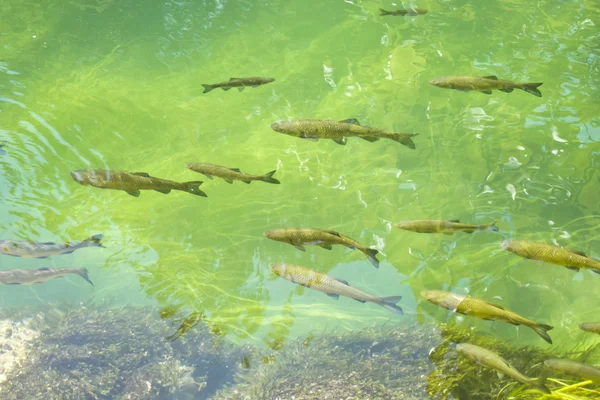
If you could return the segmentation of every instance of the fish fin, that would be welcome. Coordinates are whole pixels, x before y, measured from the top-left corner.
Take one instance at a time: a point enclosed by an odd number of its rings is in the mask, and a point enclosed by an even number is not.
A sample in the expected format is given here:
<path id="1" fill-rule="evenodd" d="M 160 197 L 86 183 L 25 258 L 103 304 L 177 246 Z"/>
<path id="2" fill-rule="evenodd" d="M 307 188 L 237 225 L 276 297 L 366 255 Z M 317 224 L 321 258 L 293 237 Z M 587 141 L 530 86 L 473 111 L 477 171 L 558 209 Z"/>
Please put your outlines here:
<path id="1" fill-rule="evenodd" d="M 550 337 L 547 333 L 547 331 L 551 330 L 554 328 L 552 326 L 544 324 L 539 324 L 537 325 L 532 327 L 533 330 L 548 343 L 551 344 L 553 343 L 551 338 Z"/>
<path id="2" fill-rule="evenodd" d="M 498 80 L 497 76 L 493 75 L 491 76 L 483 76 L 483 78 L 488 79 L 494 80 Z"/>
<path id="3" fill-rule="evenodd" d="M 206 173 L 203 173 L 203 175 L 207 177 L 207 178 L 212 180 L 214 179 L 213 176 Z"/>
<path id="4" fill-rule="evenodd" d="M 360 124 L 358 120 L 354 118 L 349 118 L 351 119 L 348 119 L 340 121 L 340 122 L 345 123 L 357 125 L 361 125 Z"/>
<path id="5" fill-rule="evenodd" d="M 300 137 L 299 135 L 300 138 L 311 141 L 318 142 L 319 140 L 318 138 L 305 136 L 303 133 Z"/>
<path id="6" fill-rule="evenodd" d="M 332 246 L 331 244 L 327 244 L 323 243 L 324 244 L 320 244 L 319 246 L 327 250 L 332 250 Z"/>
<path id="7" fill-rule="evenodd" d="M 366 300 L 362 300 L 354 298 L 353 299 L 361 303 L 363 303 L 363 304 L 367 302 Z"/>
<path id="8" fill-rule="evenodd" d="M 504 374 L 498 371 L 497 370 L 497 375 L 499 379 L 503 379 L 505 376 Z"/>
<path id="9" fill-rule="evenodd" d="M 367 141 L 372 143 L 377 141 L 381 138 L 374 136 L 360 136 L 360 138 Z"/>
<path id="10" fill-rule="evenodd" d="M 250 184 L 251 182 L 251 180 L 243 180 L 241 181 L 247 184 Z"/>
<path id="11" fill-rule="evenodd" d="M 584 257 L 588 257 L 586 253 L 582 251 L 575 250 L 567 248 L 565 249 L 573 253 Z"/>
<path id="12" fill-rule="evenodd" d="M 380 16 L 393 15 L 393 13 L 382 9 L 380 8 L 379 10 L 381 14 L 380 15 Z"/>
<path id="13" fill-rule="evenodd" d="M 506 93 L 510 93 L 513 92 L 514 89 L 512 88 L 503 88 L 499 89 L 499 90 Z"/>
<path id="14" fill-rule="evenodd" d="M 240 169 L 238 168 L 230 168 L 230 170 L 236 172 L 241 173 Z"/>
<path id="15" fill-rule="evenodd" d="M 203 93 L 207 93 L 213 90 L 214 88 L 215 90 L 215 87 L 209 84 L 203 84 L 201 85 L 205 88 L 204 89 Z"/>
<path id="16" fill-rule="evenodd" d="M 591 271 L 595 273 L 600 274 L 600 270 L 590 269 Z"/>
<path id="17" fill-rule="evenodd" d="M 416 148 L 414 143 L 411 137 L 417 136 L 419 134 L 392 134 L 390 137 L 391 139 L 404 145 L 412 149 Z"/>
<path id="18" fill-rule="evenodd" d="M 230 78 L 229 81 L 238 80 L 242 78 L 240 78 Z"/>
<path id="19" fill-rule="evenodd" d="M 305 253 L 306 250 L 304 246 L 300 245 L 291 244 L 295 247 L 295 248 L 301 251 L 304 251 Z"/>
<path id="20" fill-rule="evenodd" d="M 342 137 L 342 138 L 331 139 L 338 144 L 342 145 L 346 145 L 347 141 L 346 137 Z"/>
<path id="21" fill-rule="evenodd" d="M 339 294 L 327 293 L 326 292 L 327 296 L 328 296 L 333 298 L 337 300 L 338 298 L 339 300 Z"/>
<path id="22" fill-rule="evenodd" d="M 93 282 L 90 279 L 88 274 L 88 270 L 86 268 L 82 268 L 78 270 L 77 274 L 80 276 L 93 286 L 94 286 Z"/>
<path id="23" fill-rule="evenodd" d="M 537 88 L 543 84 L 544 83 L 524 83 L 520 88 L 528 93 L 532 94 L 537 97 L 542 97 L 542 94 Z"/>
<path id="24" fill-rule="evenodd" d="M 171 189 L 154 189 L 155 191 L 165 194 L 169 194 L 171 191 Z"/>
<path id="25" fill-rule="evenodd" d="M 330 230 L 326 230 L 324 231 L 332 235 L 336 236 L 341 237 L 341 234 L 339 232 Z"/>
<path id="26" fill-rule="evenodd" d="M 485 303 L 489 305 L 499 309 L 501 310 L 505 310 L 506 309 L 502 307 L 502 306 L 483 300 Z"/>
<path id="27" fill-rule="evenodd" d="M 103 235 L 101 234 L 96 234 L 82 241 L 85 242 L 92 242 L 94 246 L 100 247 L 104 247 L 101 242 L 103 238 Z"/>
<path id="28" fill-rule="evenodd" d="M 38 268 L 39 271 L 47 271 L 50 269 L 47 267 L 41 267 L 43 268 Z"/>
<path id="29" fill-rule="evenodd" d="M 389 296 L 387 297 L 381 297 L 380 300 L 381 301 L 380 305 L 389 310 L 396 313 L 403 315 L 403 311 L 401 307 L 395 304 L 398 303 L 402 298 L 402 296 Z"/>
<path id="30" fill-rule="evenodd" d="M 38 259 L 46 259 L 49 257 L 47 256 L 39 256 L 34 258 Z"/>
<path id="31" fill-rule="evenodd" d="M 233 184 L 233 180 L 232 179 L 224 178 L 223 179 L 223 180 L 230 184 Z"/>
<path id="32" fill-rule="evenodd" d="M 222 87 L 223 90 L 226 91 L 230 90 L 232 88 L 230 87 Z"/>
<path id="33" fill-rule="evenodd" d="M 337 281 L 345 285 L 350 286 L 348 282 L 349 281 L 343 280 L 345 279 L 340 279 L 336 278 Z"/>
<path id="34" fill-rule="evenodd" d="M 238 91 L 240 92 L 244 91 L 245 87 L 244 86 L 240 86 L 239 88 L 238 86 Z"/>
<path id="35" fill-rule="evenodd" d="M 470 229 L 466 230 L 461 230 L 464 232 L 470 234 L 471 234 L 476 230 Z"/>
<path id="36" fill-rule="evenodd" d="M 199 186 L 204 182 L 200 181 L 193 181 L 189 182 L 184 182 L 185 187 L 185 191 L 192 194 L 204 197 L 207 197 L 206 193 L 199 189 Z"/>
<path id="37" fill-rule="evenodd" d="M 499 230 L 499 229 L 496 225 L 497 221 L 494 221 L 489 224 L 485 225 L 485 229 L 491 231 L 498 232 Z"/>
<path id="38" fill-rule="evenodd" d="M 144 177 L 149 177 L 151 176 L 147 173 L 143 172 L 133 172 L 130 174 Z"/>
<path id="39" fill-rule="evenodd" d="M 379 268 L 379 262 L 376 257 L 376 255 L 380 252 L 376 249 L 368 248 L 365 250 L 365 254 L 371 263 L 377 268 Z"/>
<path id="40" fill-rule="evenodd" d="M 261 180 L 264 182 L 274 184 L 280 184 L 280 181 L 274 178 L 273 177 L 274 173 L 278 172 L 276 171 L 278 170 L 273 170 L 273 171 L 266 173 L 268 174 L 263 175 Z"/>
<path id="41" fill-rule="evenodd" d="M 138 190 L 127 190 L 129 191 L 125 191 L 130 195 L 135 197 L 139 197 L 140 195 L 140 191 Z"/>
<path id="42" fill-rule="evenodd" d="M 479 92 L 489 95 L 493 94 L 492 93 L 492 91 L 490 90 L 484 90 L 482 91 Z"/>
<path id="43" fill-rule="evenodd" d="M 571 266 L 567 266 L 566 268 L 578 272 L 580 271 L 580 268 Z"/>
<path id="44" fill-rule="evenodd" d="M 451 219 L 453 220 L 449 220 L 449 222 L 456 223 L 460 223 L 460 220 L 458 219 Z"/>

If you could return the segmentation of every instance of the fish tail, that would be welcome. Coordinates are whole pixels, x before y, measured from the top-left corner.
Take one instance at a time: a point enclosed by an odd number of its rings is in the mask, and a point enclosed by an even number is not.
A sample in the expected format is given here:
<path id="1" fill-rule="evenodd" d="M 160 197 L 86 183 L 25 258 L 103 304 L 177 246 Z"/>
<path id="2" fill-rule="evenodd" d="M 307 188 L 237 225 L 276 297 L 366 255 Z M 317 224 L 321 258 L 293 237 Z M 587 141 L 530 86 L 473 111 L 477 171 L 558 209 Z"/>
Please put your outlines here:
<path id="1" fill-rule="evenodd" d="M 101 242 L 103 238 L 103 236 L 102 234 L 99 234 L 92 236 L 82 241 L 88 243 L 92 246 L 97 247 L 104 247 Z"/>
<path id="2" fill-rule="evenodd" d="M 390 296 L 388 297 L 381 297 L 380 300 L 382 302 L 378 303 L 383 307 L 393 312 L 398 313 L 403 316 L 403 311 L 401 307 L 395 304 L 398 303 L 402 298 L 402 296 Z"/>
<path id="3" fill-rule="evenodd" d="M 554 343 L 552 341 L 552 340 L 548 334 L 547 331 L 548 331 L 554 328 L 551 325 L 539 324 L 532 327 L 531 328 L 541 337 L 547 342 L 550 344 Z"/>
<path id="4" fill-rule="evenodd" d="M 379 10 L 381 14 L 380 15 L 380 16 L 391 15 L 392 15 L 392 12 L 390 12 L 380 8 Z"/>
<path id="5" fill-rule="evenodd" d="M 277 171 L 278 170 L 274 170 L 270 172 L 264 175 L 263 175 L 261 180 L 264 182 L 275 184 L 280 184 L 280 181 L 272 177 Z"/>
<path id="6" fill-rule="evenodd" d="M 208 197 L 206 193 L 199 189 L 199 186 L 204 182 L 202 181 L 193 181 L 189 182 L 184 182 L 183 184 L 184 188 L 183 190 L 189 193 L 200 196 L 204 197 Z"/>
<path id="7" fill-rule="evenodd" d="M 519 88 L 533 95 L 538 97 L 542 97 L 542 94 L 537 88 L 543 84 L 544 83 L 525 83 Z"/>
<path id="8" fill-rule="evenodd" d="M 201 85 L 205 88 L 204 89 L 203 93 L 207 93 L 211 91 L 216 88 L 212 85 L 208 84 L 203 84 Z"/>
<path id="9" fill-rule="evenodd" d="M 379 252 L 377 249 L 367 248 L 364 251 L 365 254 L 371 263 L 377 268 L 379 268 L 379 262 L 376 257 Z"/>
<path id="10" fill-rule="evenodd" d="M 419 134 L 417 134 L 392 133 L 390 137 L 391 139 L 404 145 L 412 149 L 416 148 L 414 143 L 412 139 L 411 138 L 418 135 Z"/>
<path id="11" fill-rule="evenodd" d="M 93 286 L 94 286 L 93 282 L 90 279 L 88 274 L 88 270 L 86 268 L 82 268 L 77 270 L 77 274 L 80 276 Z"/>

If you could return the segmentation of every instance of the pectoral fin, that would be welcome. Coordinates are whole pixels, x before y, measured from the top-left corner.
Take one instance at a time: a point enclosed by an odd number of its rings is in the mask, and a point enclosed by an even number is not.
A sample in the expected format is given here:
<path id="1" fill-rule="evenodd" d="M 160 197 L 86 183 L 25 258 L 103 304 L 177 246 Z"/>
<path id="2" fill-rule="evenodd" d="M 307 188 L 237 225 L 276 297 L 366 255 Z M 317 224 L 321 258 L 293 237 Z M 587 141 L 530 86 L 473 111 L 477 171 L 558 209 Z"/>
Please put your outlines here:
<path id="1" fill-rule="evenodd" d="M 297 245 L 293 244 L 293 246 L 297 249 L 301 251 L 305 251 L 304 252 L 306 251 L 305 247 L 301 245 Z"/>
<path id="2" fill-rule="evenodd" d="M 338 298 L 339 300 L 339 296 L 338 294 L 328 293 L 327 292 L 327 296 L 331 297 L 337 300 Z"/>
<path id="3" fill-rule="evenodd" d="M 212 180 L 213 180 L 213 176 L 206 173 L 203 173 L 203 175 L 204 175 L 208 178 Z"/>
<path id="4" fill-rule="evenodd" d="M 482 91 L 479 92 L 489 95 L 493 94 L 492 93 L 492 91 L 490 90 L 484 90 Z"/>
<path id="5" fill-rule="evenodd" d="M 577 267 L 567 266 L 566 268 L 574 271 L 578 272 L 581 270 Z"/>
<path id="6" fill-rule="evenodd" d="M 349 118 L 351 119 L 347 119 L 339 122 L 351 124 L 360 125 L 359 121 L 358 120 L 354 118 Z"/>
<path id="7" fill-rule="evenodd" d="M 341 138 L 332 139 L 333 141 L 340 145 L 346 145 L 347 141 L 345 137 Z"/>
<path id="8" fill-rule="evenodd" d="M 303 134 L 300 136 L 299 136 L 300 138 L 311 141 L 317 142 L 320 139 L 313 137 L 309 137 Z"/>
<path id="9" fill-rule="evenodd" d="M 233 180 L 231 179 L 223 178 L 224 180 L 225 181 L 230 184 L 233 184 Z"/>
<path id="10" fill-rule="evenodd" d="M 140 195 L 140 191 L 138 190 L 127 190 L 129 191 L 125 191 L 130 195 L 135 197 L 139 197 Z"/>

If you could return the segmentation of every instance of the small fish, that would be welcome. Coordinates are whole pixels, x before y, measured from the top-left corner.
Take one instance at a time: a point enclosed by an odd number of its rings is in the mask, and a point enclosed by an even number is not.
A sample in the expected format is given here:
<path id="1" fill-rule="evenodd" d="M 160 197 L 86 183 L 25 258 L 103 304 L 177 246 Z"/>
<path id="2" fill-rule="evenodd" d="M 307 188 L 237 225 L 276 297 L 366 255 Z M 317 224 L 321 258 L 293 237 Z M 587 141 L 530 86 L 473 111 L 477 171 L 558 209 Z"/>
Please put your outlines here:
<path id="1" fill-rule="evenodd" d="M 377 304 L 395 313 L 403 314 L 402 308 L 395 304 L 401 300 L 402 296 L 380 297 L 374 296 L 354 287 L 350 286 L 348 282 L 344 280 L 334 278 L 330 276 L 308 268 L 297 265 L 280 263 L 275 263 L 268 266 L 272 271 L 279 276 L 299 285 L 322 292 L 333 298 L 337 299 L 341 296 L 347 297 L 363 303 L 369 302 Z"/>
<path id="2" fill-rule="evenodd" d="M 4 147 L 6 144 L 7 143 L 3 141 L 1 142 L 0 143 L 0 155 L 5 155 L 6 153 L 5 149 L 4 151 Z"/>
<path id="3" fill-rule="evenodd" d="M 348 119 L 343 121 L 323 120 L 304 120 L 280 121 L 272 124 L 271 127 L 274 131 L 296 137 L 312 141 L 317 141 L 320 139 L 330 139 L 341 145 L 345 145 L 348 137 L 358 137 L 370 142 L 375 142 L 382 138 L 393 140 L 402 144 L 412 149 L 415 149 L 415 145 L 411 138 L 419 134 L 391 133 L 380 129 L 363 126 L 355 119 Z"/>
<path id="4" fill-rule="evenodd" d="M 593 381 L 600 382 L 600 368 L 595 367 L 574 361 L 557 359 L 552 359 L 544 361 L 544 365 L 549 368 L 562 373 Z"/>
<path id="5" fill-rule="evenodd" d="M 335 231 L 309 228 L 283 228 L 279 229 L 273 229 L 264 233 L 264 236 L 272 240 L 290 244 L 302 251 L 307 251 L 303 245 L 317 245 L 327 250 L 331 250 L 333 245 L 339 244 L 347 247 L 351 249 L 356 249 L 364 253 L 372 264 L 377 268 L 379 267 L 379 262 L 376 257 L 378 250 L 366 247 L 354 240 Z"/>
<path id="6" fill-rule="evenodd" d="M 428 13 L 427 9 L 420 8 L 408 9 L 402 9 L 391 11 L 387 11 L 383 9 L 379 8 L 380 12 L 381 12 L 380 16 L 386 16 L 390 15 L 395 16 L 411 16 L 422 15 Z"/>
<path id="7" fill-rule="evenodd" d="M 534 389 L 547 394 L 552 392 L 545 386 L 546 380 L 545 376 L 540 378 L 530 378 L 522 374 L 507 361 L 497 354 L 487 349 L 474 345 L 466 343 L 456 345 L 457 350 L 461 352 L 479 364 L 495 370 L 512 378 Z"/>
<path id="8" fill-rule="evenodd" d="M 199 186 L 204 182 L 200 181 L 186 182 L 181 183 L 152 177 L 148 174 L 144 172 L 128 172 L 116 170 L 91 169 L 87 170 L 79 170 L 71 172 L 71 175 L 74 180 L 82 185 L 105 189 L 122 190 L 135 197 L 140 197 L 140 190 L 154 190 L 162 193 L 167 194 L 174 190 L 184 191 L 198 196 L 207 197 L 206 193 L 200 190 Z"/>
<path id="9" fill-rule="evenodd" d="M 46 242 L 41 243 L 30 241 L 0 240 L 0 254 L 25 258 L 45 258 L 58 255 L 71 253 L 79 249 L 90 247 L 104 247 L 101 242 L 103 238 L 103 234 L 98 234 L 79 242 L 59 244 L 60 243 Z"/>
<path id="10" fill-rule="evenodd" d="M 577 271 L 581 269 L 587 269 L 600 274 L 600 261 L 594 259 L 589 257 L 583 252 L 537 242 L 508 240 L 501 241 L 501 246 L 506 250 L 524 258 L 545 262 L 566 267 L 566 268 Z"/>
<path id="11" fill-rule="evenodd" d="M 80 276 L 93 286 L 94 286 L 92 282 L 89 278 L 87 269 L 83 268 L 41 268 L 37 269 L 17 269 L 0 271 L 0 284 L 15 285 L 26 285 L 45 282 L 52 279 L 61 277 L 68 274 L 74 274 Z"/>
<path id="12" fill-rule="evenodd" d="M 261 181 L 274 184 L 280 184 L 279 180 L 272 178 L 276 170 L 270 172 L 261 176 L 243 173 L 237 168 L 230 168 L 213 164 L 197 163 L 187 163 L 187 168 L 191 170 L 202 174 L 211 180 L 215 176 L 222 178 L 228 183 L 232 184 L 234 180 L 238 180 L 250 185 L 251 181 Z"/>
<path id="13" fill-rule="evenodd" d="M 232 78 L 228 81 L 211 84 L 201 84 L 204 88 L 203 93 L 207 93 L 217 88 L 222 88 L 225 92 L 233 88 L 237 87 L 240 92 L 244 90 L 246 86 L 255 87 L 273 82 L 276 79 L 272 78 L 260 77 L 249 77 L 247 78 Z"/>
<path id="14" fill-rule="evenodd" d="M 443 77 L 430 80 L 429 83 L 440 88 L 453 89 L 461 91 L 478 91 L 487 94 L 492 94 L 492 90 L 498 90 L 509 93 L 516 89 L 520 89 L 541 98 L 542 94 L 537 88 L 544 83 L 527 83 L 517 82 L 499 79 L 495 76 L 476 77 L 468 76 L 450 76 L 448 77 Z"/>
<path id="15" fill-rule="evenodd" d="M 486 320 L 494 320 L 507 322 L 516 325 L 525 325 L 533 330 L 548 343 L 552 344 L 552 340 L 546 332 L 554 328 L 551 326 L 537 323 L 511 311 L 507 310 L 500 306 L 481 299 L 472 298 L 467 296 L 440 290 L 426 290 L 421 292 L 421 296 L 432 303 L 452 311 Z"/>
<path id="16" fill-rule="evenodd" d="M 593 333 L 600 334 L 600 322 L 593 322 L 589 323 L 583 323 L 579 325 L 580 329 L 587 332 Z"/>
<path id="17" fill-rule="evenodd" d="M 465 232 L 470 234 L 477 230 L 483 230 L 498 231 L 495 221 L 485 225 L 479 225 L 461 224 L 457 218 L 456 220 L 409 220 L 396 223 L 396 227 L 404 230 L 421 233 L 442 233 L 447 235 L 451 235 L 455 232 L 460 231 Z"/>

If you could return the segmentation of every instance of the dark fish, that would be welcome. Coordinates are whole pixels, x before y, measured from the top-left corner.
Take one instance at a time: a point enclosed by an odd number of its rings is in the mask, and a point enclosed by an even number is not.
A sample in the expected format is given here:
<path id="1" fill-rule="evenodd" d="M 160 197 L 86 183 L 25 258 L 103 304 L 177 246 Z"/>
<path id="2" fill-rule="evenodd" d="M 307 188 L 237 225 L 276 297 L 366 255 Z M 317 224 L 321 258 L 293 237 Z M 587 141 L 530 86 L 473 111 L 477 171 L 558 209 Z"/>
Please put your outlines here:
<path id="1" fill-rule="evenodd" d="M 105 247 L 100 243 L 104 235 L 98 234 L 79 242 L 59 244 L 60 243 L 46 242 L 41 243 L 30 241 L 0 240 L 0 254 L 26 258 L 45 258 L 58 255 L 71 253 L 79 249 L 90 247 Z"/>
<path id="2" fill-rule="evenodd" d="M 329 139 L 341 145 L 345 145 L 348 137 L 358 137 L 371 142 L 375 142 L 382 138 L 393 140 L 402 144 L 412 149 L 415 149 L 415 145 L 411 138 L 419 134 L 393 133 L 380 129 L 363 126 L 355 119 L 348 119 L 343 121 L 325 120 L 308 120 L 280 121 L 272 124 L 271 128 L 278 132 L 312 141 L 317 141 L 320 139 Z"/>
<path id="3" fill-rule="evenodd" d="M 74 274 L 80 276 L 93 286 L 92 282 L 89 278 L 87 269 L 83 268 L 40 268 L 38 269 L 17 269 L 0 271 L 0 284 L 15 285 L 26 285 L 45 282 L 52 279 L 61 277 L 68 274 Z"/>
<path id="4" fill-rule="evenodd" d="M 386 16 L 390 15 L 395 16 L 413 16 L 426 14 L 429 10 L 421 8 L 407 9 L 402 9 L 391 11 L 387 11 L 383 9 L 379 8 L 380 12 L 381 12 L 380 16 Z"/>
<path id="5" fill-rule="evenodd" d="M 600 382 L 600 368 L 595 367 L 574 361 L 557 359 L 552 359 L 544 361 L 544 365 L 549 368 L 562 373 L 597 382 Z"/>
<path id="6" fill-rule="evenodd" d="M 274 273 L 292 282 L 324 293 L 331 297 L 337 299 L 341 296 L 347 297 L 363 303 L 369 302 L 377 304 L 393 312 L 403 314 L 402 309 L 395 304 L 400 301 L 403 296 L 380 297 L 374 296 L 354 287 L 350 286 L 348 282 L 344 280 L 334 278 L 330 276 L 308 268 L 297 265 L 280 263 L 276 263 L 269 266 Z"/>
<path id="7" fill-rule="evenodd" d="M 376 257 L 379 252 L 375 249 L 369 248 L 350 238 L 334 231 L 309 228 L 283 228 L 279 229 L 273 229 L 264 233 L 264 236 L 272 240 L 290 244 L 302 251 L 306 251 L 303 245 L 317 245 L 328 250 L 332 250 L 332 245 L 342 245 L 352 249 L 357 249 L 365 254 L 371 263 L 377 268 L 379 267 L 379 262 Z"/>
<path id="8" fill-rule="evenodd" d="M 188 163 L 187 166 L 190 170 L 200 173 L 211 179 L 215 176 L 219 177 L 231 184 L 234 180 L 238 180 L 248 184 L 252 181 L 261 181 L 274 184 L 280 184 L 280 182 L 272 177 L 276 171 L 275 170 L 261 176 L 243 173 L 237 168 L 230 168 L 213 164 L 197 163 Z"/>
<path id="9" fill-rule="evenodd" d="M 587 332 L 593 333 L 600 334 L 600 322 L 592 322 L 588 323 L 583 323 L 579 325 L 580 329 Z"/>
<path id="10" fill-rule="evenodd" d="M 459 220 L 409 220 L 396 223 L 396 227 L 404 230 L 421 233 L 442 233 L 447 235 L 451 235 L 455 232 L 460 231 L 470 234 L 477 230 L 485 230 L 498 231 L 495 221 L 488 224 L 482 225 L 461 224 Z"/>
<path id="11" fill-rule="evenodd" d="M 203 93 L 207 93 L 217 88 L 221 88 L 226 91 L 231 89 L 237 87 L 240 92 L 244 90 L 246 86 L 255 87 L 273 82 L 276 79 L 272 78 L 260 77 L 250 77 L 248 78 L 232 78 L 228 81 L 212 84 L 201 84 L 204 88 Z"/>
<path id="12" fill-rule="evenodd" d="M 92 186 L 98 188 L 118 190 L 122 190 L 135 197 L 140 197 L 140 190 L 154 190 L 162 193 L 167 194 L 174 190 L 184 191 L 198 196 L 207 197 L 206 193 L 200 190 L 199 186 L 204 182 L 200 181 L 186 182 L 181 183 L 153 177 L 144 172 L 136 172 L 132 173 L 116 170 L 91 169 L 87 170 L 79 170 L 71 172 L 71 175 L 74 180 L 84 186 Z"/>
<path id="13" fill-rule="evenodd" d="M 541 93 L 537 88 L 544 83 L 525 83 L 499 79 L 495 76 L 476 77 L 468 76 L 449 76 L 430 80 L 429 84 L 442 88 L 453 89 L 461 91 L 478 91 L 487 94 L 492 94 L 492 90 L 498 90 L 509 93 L 515 89 L 519 89 L 525 91 L 538 97 L 542 97 Z"/>

